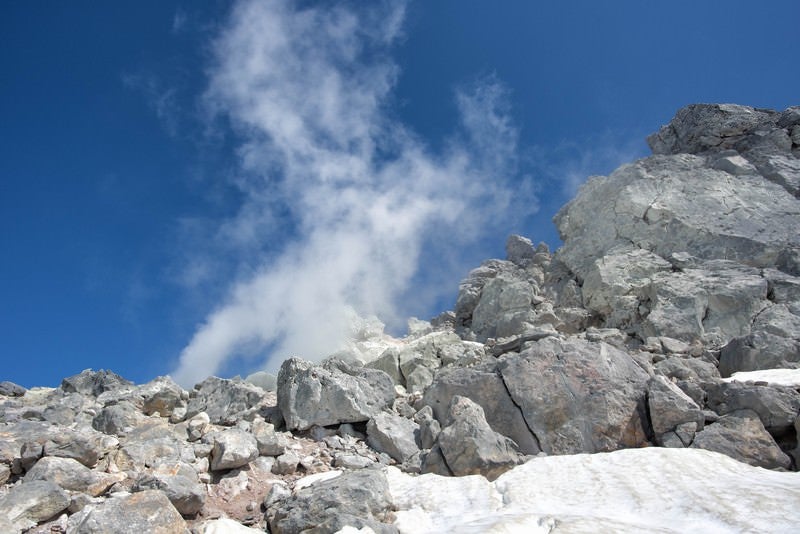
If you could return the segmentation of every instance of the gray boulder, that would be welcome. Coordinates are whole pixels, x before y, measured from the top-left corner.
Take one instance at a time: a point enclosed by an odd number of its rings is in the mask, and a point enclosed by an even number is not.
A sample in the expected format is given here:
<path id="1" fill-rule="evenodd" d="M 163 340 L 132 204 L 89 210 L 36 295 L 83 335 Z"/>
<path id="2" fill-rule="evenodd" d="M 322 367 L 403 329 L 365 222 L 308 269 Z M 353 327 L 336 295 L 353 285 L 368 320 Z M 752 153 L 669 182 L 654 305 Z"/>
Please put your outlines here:
<path id="1" fill-rule="evenodd" d="M 141 437 L 143 438 L 128 441 L 121 446 L 114 456 L 115 463 L 122 470 L 140 471 L 148 467 L 153 467 L 161 463 L 174 463 L 183 460 L 192 461 L 194 456 L 193 448 L 187 443 L 172 437 Z"/>
<path id="2" fill-rule="evenodd" d="M 27 389 L 19 385 L 9 381 L 2 381 L 0 384 L 0 395 L 11 397 L 20 397 L 24 395 Z"/>
<path id="3" fill-rule="evenodd" d="M 95 471 L 88 468 L 72 458 L 44 457 L 39 460 L 26 474 L 23 480 L 26 484 L 35 481 L 51 481 L 63 489 L 85 493 L 94 496 L 99 496 L 115 483 L 125 479 L 125 474 L 112 474 Z"/>
<path id="4" fill-rule="evenodd" d="M 123 436 L 131 431 L 147 418 L 131 403 L 127 401 L 122 401 L 121 403 L 106 406 L 92 419 L 92 428 L 106 434 L 119 436 Z"/>
<path id="5" fill-rule="evenodd" d="M 256 440 L 259 455 L 265 456 L 278 456 L 284 453 L 289 445 L 290 438 L 285 434 L 280 432 L 276 432 L 273 425 L 264 421 L 263 419 L 258 418 L 253 422 L 250 432 Z"/>
<path id="6" fill-rule="evenodd" d="M 306 430 L 315 425 L 325 426 L 343 423 L 365 422 L 391 405 L 394 398 L 394 384 L 391 378 L 382 371 L 353 365 L 337 360 L 330 360 L 321 365 L 316 365 L 293 357 L 283 362 L 278 377 L 278 404 L 288 429 Z"/>
<path id="7" fill-rule="evenodd" d="M 775 111 L 759 109 L 755 109 L 751 107 L 731 104 L 693 104 L 680 109 L 670 123 L 664 126 L 657 132 L 647 137 L 647 142 L 655 154 L 699 153 L 714 150 L 723 150 L 733 148 L 748 135 L 768 127 L 775 129 L 781 115 Z"/>
<path id="8" fill-rule="evenodd" d="M 169 417 L 175 422 L 182 420 L 186 413 L 188 394 L 176 383 L 169 377 L 162 376 L 138 387 L 136 392 L 141 396 L 142 404 L 142 412 L 147 415 L 152 415 L 156 413 L 163 417 Z"/>
<path id="9" fill-rule="evenodd" d="M 755 412 L 748 410 L 740 410 L 723 416 L 696 434 L 691 447 L 719 452 L 737 460 L 752 465 L 769 469 L 781 468 L 786 469 L 791 465 L 791 458 L 784 453 L 766 430 Z"/>
<path id="10" fill-rule="evenodd" d="M 530 239 L 523 236 L 512 234 L 507 239 L 505 247 L 507 258 L 507 260 L 523 267 L 532 262 L 535 256 L 536 252 Z"/>
<path id="11" fill-rule="evenodd" d="M 67 531 L 76 534 L 103 534 L 120 531 L 122 525 L 127 532 L 170 534 L 185 534 L 186 524 L 180 514 L 170 502 L 165 493 L 159 490 L 147 490 L 120 497 L 110 498 L 99 504 L 86 506 L 82 511 L 70 516 Z"/>
<path id="12" fill-rule="evenodd" d="M 527 426 L 536 437 L 542 450 L 550 454 L 574 454 L 584 452 L 599 452 L 646 445 L 647 439 L 646 384 L 650 378 L 627 353 L 602 342 L 594 343 L 580 339 L 562 340 L 548 338 L 534 343 L 518 355 L 506 358 L 498 364 L 502 378 L 514 403 L 519 406 Z"/>
<path id="13" fill-rule="evenodd" d="M 189 394 L 189 400 L 186 413 L 186 418 L 190 418 L 201 412 L 205 412 L 209 417 L 211 423 L 232 426 L 239 420 L 248 418 L 247 414 L 252 412 L 264 399 L 265 393 L 262 389 L 252 384 L 238 380 L 232 380 L 215 377 L 210 377 L 198 384 Z"/>
<path id="14" fill-rule="evenodd" d="M 87 369 L 76 375 L 63 379 L 60 386 L 62 390 L 68 393 L 79 393 L 86 396 L 92 396 L 96 397 L 105 392 L 110 391 L 133 388 L 133 383 L 110 371 L 104 370 L 94 371 Z"/>
<path id="15" fill-rule="evenodd" d="M 764 426 L 772 434 L 783 433 L 793 428 L 795 420 L 800 410 L 800 393 L 793 389 L 788 387 L 753 385 L 736 382 L 723 382 L 707 387 L 707 404 L 709 408 L 722 415 L 743 410 L 751 410 L 756 413 Z"/>
<path id="16" fill-rule="evenodd" d="M 448 468 L 457 476 L 480 474 L 492 480 L 522 461 L 520 452 L 516 444 L 510 439 L 494 431 L 487 422 L 482 408 L 468 398 L 455 395 L 451 402 L 448 414 L 449 423 L 444 427 L 438 437 L 438 444 Z"/>
<path id="17" fill-rule="evenodd" d="M 378 470 L 366 469 L 344 473 L 340 476 L 308 486 L 285 498 L 276 500 L 268 507 L 267 514 L 270 532 L 277 534 L 294 534 L 302 532 L 335 533 L 347 525 L 359 529 L 367 527 L 379 534 L 397 532 L 395 528 L 389 524 L 392 500 L 385 474 Z"/>
<path id="18" fill-rule="evenodd" d="M 419 444 L 422 449 L 429 449 L 433 447 L 441 430 L 441 425 L 434 417 L 432 408 L 428 405 L 421 408 L 413 417 L 419 426 Z"/>
<path id="19" fill-rule="evenodd" d="M 800 206 L 795 193 L 799 165 L 786 128 L 779 125 L 778 112 L 728 105 L 696 105 L 681 109 L 671 123 L 648 139 L 656 155 L 624 166 L 607 177 L 592 177 L 554 219 L 565 243 L 555 256 L 580 282 L 585 305 L 602 318 L 604 325 L 622 328 L 640 337 L 667 336 L 688 342 L 699 339 L 715 348 L 751 334 L 751 326 L 777 293 L 766 286 L 769 278 L 781 279 L 765 272 L 781 271 L 790 279 L 798 275 L 795 271 L 800 243 Z"/>
<path id="20" fill-rule="evenodd" d="M 13 486 L 6 495 L 0 498 L 0 516 L 6 517 L 18 531 L 30 528 L 41 522 L 48 520 L 65 510 L 70 504 L 69 494 L 53 482 L 42 480 L 35 480 L 29 482 Z"/>
<path id="21" fill-rule="evenodd" d="M 647 396 L 650 419 L 656 443 L 661 446 L 674 447 L 688 447 L 694 438 L 695 432 L 703 428 L 705 421 L 705 417 L 701 408 L 672 382 L 663 376 L 654 376 L 647 384 L 648 391 Z"/>
<path id="22" fill-rule="evenodd" d="M 432 385 L 425 391 L 422 401 L 424 405 L 430 406 L 436 419 L 440 423 L 446 422 L 452 398 L 458 395 L 466 397 L 481 406 L 484 412 L 489 415 L 488 422 L 493 430 L 512 439 L 524 454 L 536 454 L 541 451 L 537 438 L 531 432 L 519 407 L 512 399 L 499 370 L 497 360 L 489 359 L 470 367 L 450 366 L 439 370 Z"/>
<path id="23" fill-rule="evenodd" d="M 244 431 L 237 428 L 232 428 L 214 435 L 213 444 L 211 455 L 210 467 L 212 471 L 226 470 L 244 466 L 258 457 L 259 453 L 257 440 L 254 436 Z"/>
<path id="24" fill-rule="evenodd" d="M 386 453 L 400 464 L 419 452 L 418 437 L 420 429 L 416 422 L 390 412 L 381 412 L 370 419 L 367 425 L 367 440 L 370 446 L 377 451 Z"/>
<path id="25" fill-rule="evenodd" d="M 181 475 L 157 474 L 142 474 L 135 482 L 132 489 L 136 492 L 148 490 L 159 490 L 163 492 L 178 512 L 184 516 L 193 516 L 199 512 L 205 504 L 206 492 L 203 486 L 191 478 Z"/>

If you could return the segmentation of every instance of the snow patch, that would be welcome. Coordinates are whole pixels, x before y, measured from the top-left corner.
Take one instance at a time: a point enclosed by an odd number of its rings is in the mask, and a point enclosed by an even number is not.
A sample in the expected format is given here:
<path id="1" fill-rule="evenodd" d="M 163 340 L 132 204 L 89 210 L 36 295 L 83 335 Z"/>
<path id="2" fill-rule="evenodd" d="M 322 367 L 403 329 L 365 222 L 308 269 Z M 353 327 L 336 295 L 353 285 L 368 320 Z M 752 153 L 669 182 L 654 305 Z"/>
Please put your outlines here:
<path id="1" fill-rule="evenodd" d="M 776 472 L 750 466 L 717 453 L 696 449 L 643 448 L 623 450 L 610 453 L 539 457 L 513 469 L 491 483 L 479 476 L 453 478 L 434 475 L 410 476 L 393 467 L 387 468 L 387 475 L 397 509 L 395 524 L 401 533 L 458 532 L 462 533 L 505 532 L 683 532 L 692 531 L 709 533 L 739 531 L 795 532 L 800 520 L 800 473 Z"/>

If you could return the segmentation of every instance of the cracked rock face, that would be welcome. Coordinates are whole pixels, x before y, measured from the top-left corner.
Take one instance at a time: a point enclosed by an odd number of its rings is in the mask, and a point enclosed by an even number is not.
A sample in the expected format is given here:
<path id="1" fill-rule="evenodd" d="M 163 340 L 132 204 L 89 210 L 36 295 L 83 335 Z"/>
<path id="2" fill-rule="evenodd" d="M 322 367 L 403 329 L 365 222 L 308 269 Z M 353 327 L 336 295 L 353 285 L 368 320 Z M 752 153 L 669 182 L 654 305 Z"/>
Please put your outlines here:
<path id="1" fill-rule="evenodd" d="M 735 340 L 754 350 L 744 358 L 728 357 L 727 373 L 759 368 L 759 352 L 765 352 L 765 366 L 800 364 L 796 331 L 775 333 L 753 323 L 781 299 L 769 279 L 784 279 L 778 285 L 786 291 L 798 281 L 797 261 L 800 248 L 800 204 L 797 187 L 800 174 L 798 147 L 791 140 L 799 115 L 795 107 L 782 113 L 730 105 L 696 105 L 681 109 L 671 123 L 648 139 L 655 155 L 623 166 L 609 176 L 591 178 L 554 219 L 565 243 L 556 256 L 580 282 L 585 306 L 600 318 L 604 326 L 620 328 L 641 338 L 663 335 L 690 342 L 697 339 L 718 349 Z M 790 346 L 779 356 L 769 353 L 769 342 L 750 335 L 779 336 Z M 788 322 L 797 323 L 798 316 L 792 311 Z"/>

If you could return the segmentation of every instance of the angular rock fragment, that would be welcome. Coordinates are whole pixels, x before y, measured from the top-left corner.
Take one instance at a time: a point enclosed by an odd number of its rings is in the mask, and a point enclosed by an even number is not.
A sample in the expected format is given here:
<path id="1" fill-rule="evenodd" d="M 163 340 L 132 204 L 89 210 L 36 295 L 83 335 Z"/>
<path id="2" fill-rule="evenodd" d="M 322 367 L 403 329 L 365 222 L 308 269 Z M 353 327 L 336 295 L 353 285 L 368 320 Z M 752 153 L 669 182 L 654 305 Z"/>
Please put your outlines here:
<path id="1" fill-rule="evenodd" d="M 457 476 L 480 474 L 492 480 L 522 461 L 517 444 L 508 438 L 492 430 L 486 420 L 483 408 L 466 397 L 456 396 L 452 400 L 448 413 L 449 423 L 442 429 L 437 441 L 447 466 Z"/>
<path id="2" fill-rule="evenodd" d="M 254 436 L 237 428 L 233 428 L 214 435 L 213 446 L 211 453 L 210 467 L 212 471 L 216 471 L 232 469 L 243 466 L 257 458 L 259 454 L 258 448 L 258 444 Z"/>
<path id="3" fill-rule="evenodd" d="M 69 494 L 53 482 L 42 480 L 32 480 L 12 487 L 6 495 L 0 497 L 0 516 L 5 517 L 11 522 L 15 529 L 22 530 L 27 529 L 39 523 L 50 519 L 65 510 L 70 504 Z"/>
<path id="4" fill-rule="evenodd" d="M 170 502 L 165 493 L 159 490 L 147 490 L 120 497 L 110 498 L 99 504 L 86 506 L 83 510 L 69 518 L 68 532 L 76 534 L 102 534 L 119 531 L 123 524 L 126 532 L 162 534 L 185 534 L 186 523 L 179 513 Z"/>
<path id="5" fill-rule="evenodd" d="M 787 469 L 791 464 L 791 458 L 784 453 L 765 429 L 757 414 L 750 410 L 739 410 L 720 417 L 715 423 L 708 425 L 701 431 L 696 434 L 690 447 L 709 450 L 721 453 L 748 464 L 769 469 L 782 468 Z"/>
<path id="6" fill-rule="evenodd" d="M 274 502 L 267 510 L 270 531 L 277 534 L 296 533 L 307 531 L 324 532 L 335 532 L 348 525 L 357 529 L 367 527 L 379 534 L 396 532 L 395 528 L 383 521 L 388 521 L 392 500 L 385 474 L 377 470 L 368 469 L 344 473 L 338 477 L 320 482 L 304 488 L 289 497 Z"/>
<path id="7" fill-rule="evenodd" d="M 158 490 L 163 492 L 178 512 L 184 516 L 193 516 L 201 510 L 206 500 L 206 493 L 204 487 L 195 480 L 183 475 L 145 474 L 137 479 L 133 487 L 133 491 Z"/>
<path id="8" fill-rule="evenodd" d="M 365 422 L 385 408 L 389 407 L 394 399 L 394 384 L 387 374 L 379 370 L 355 366 L 341 361 L 331 360 L 320 366 L 294 358 L 283 362 L 278 378 L 278 403 L 288 429 L 306 430 L 315 425 L 326 426 L 343 423 Z"/>
<path id="9" fill-rule="evenodd" d="M 125 474 L 110 474 L 91 470 L 72 458 L 43 457 L 26 473 L 24 480 L 25 484 L 37 480 L 53 482 L 63 489 L 85 493 L 93 496 L 97 496 L 103 493 L 115 483 L 125 479 Z"/>
<path id="10" fill-rule="evenodd" d="M 418 445 L 419 425 L 415 422 L 390 412 L 381 412 L 368 421 L 367 429 L 368 443 L 375 450 L 386 453 L 399 463 L 406 461 L 420 450 Z"/>
<path id="11" fill-rule="evenodd" d="M 703 429 L 705 421 L 705 416 L 699 406 L 673 383 L 663 376 L 654 376 L 647 384 L 648 391 L 647 395 L 650 418 L 656 442 L 659 446 L 676 447 L 688 447 L 694 438 L 695 432 Z"/>

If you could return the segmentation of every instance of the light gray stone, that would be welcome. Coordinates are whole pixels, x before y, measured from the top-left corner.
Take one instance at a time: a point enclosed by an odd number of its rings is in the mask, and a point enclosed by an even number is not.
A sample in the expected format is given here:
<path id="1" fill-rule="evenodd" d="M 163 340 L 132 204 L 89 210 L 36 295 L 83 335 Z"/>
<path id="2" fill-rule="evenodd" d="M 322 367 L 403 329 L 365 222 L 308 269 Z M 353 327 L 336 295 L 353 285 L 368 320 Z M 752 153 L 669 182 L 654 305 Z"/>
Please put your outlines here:
<path id="1" fill-rule="evenodd" d="M 381 412 L 373 417 L 367 424 L 367 432 L 368 442 L 371 447 L 379 452 L 384 452 L 401 464 L 420 450 L 417 441 L 419 431 L 419 425 L 411 420 L 389 412 Z"/>
<path id="2" fill-rule="evenodd" d="M 265 456 L 278 456 L 284 453 L 289 445 L 289 438 L 284 433 L 276 432 L 273 425 L 257 418 L 253 423 L 251 431 L 256 440 L 259 454 Z"/>
<path id="3" fill-rule="evenodd" d="M 419 426 L 419 444 L 422 449 L 429 449 L 433 447 L 441 430 L 441 425 L 434 417 L 431 406 L 425 405 L 414 415 L 414 419 Z"/>
<path id="4" fill-rule="evenodd" d="M 76 375 L 63 379 L 60 388 L 67 393 L 79 393 L 83 395 L 96 397 L 105 392 L 124 389 L 129 390 L 133 388 L 133 383 L 110 371 L 104 370 L 95 371 L 88 369 Z"/>
<path id="5" fill-rule="evenodd" d="M 442 430 L 438 437 L 438 444 L 448 467 L 457 476 L 480 474 L 493 481 L 501 474 L 521 462 L 520 450 L 512 440 L 492 430 L 486 420 L 483 408 L 466 397 L 454 396 L 450 405 L 448 414 L 449 422 Z"/>
<path id="6" fill-rule="evenodd" d="M 137 392 L 142 400 L 142 412 L 147 415 L 151 415 L 157 413 L 164 417 L 169 417 L 174 422 L 182 420 L 186 413 L 188 394 L 176 383 L 169 377 L 161 376 L 137 388 Z"/>
<path id="7" fill-rule="evenodd" d="M 126 532 L 169 534 L 185 534 L 186 524 L 180 514 L 170 502 L 165 493 L 159 490 L 147 490 L 121 497 L 108 499 L 100 504 L 87 506 L 80 512 L 70 517 L 67 531 L 76 534 L 103 534 L 120 531 L 122 524 Z"/>
<path id="8" fill-rule="evenodd" d="M 272 469 L 272 473 L 280 475 L 286 475 L 295 473 L 300 462 L 301 458 L 293 451 L 288 451 L 275 458 L 275 459 Z"/>
<path id="9" fill-rule="evenodd" d="M 214 445 L 211 454 L 210 467 L 212 471 L 228 470 L 243 466 L 257 458 L 259 454 L 257 439 L 252 435 L 246 432 L 236 428 L 232 428 L 214 435 Z"/>
<path id="10" fill-rule="evenodd" d="M 186 417 L 190 418 L 201 412 L 205 412 L 213 424 L 233 425 L 239 420 L 244 419 L 264 400 L 265 394 L 264 390 L 252 384 L 238 380 L 231 380 L 214 377 L 210 377 L 199 384 L 189 393 L 190 397 L 187 408 Z"/>
<path id="11" fill-rule="evenodd" d="M 163 492 L 178 512 L 184 516 L 193 516 L 201 510 L 206 500 L 206 492 L 203 486 L 191 478 L 181 475 L 155 474 L 143 474 L 134 482 L 133 491 L 158 490 Z"/>
<path id="12" fill-rule="evenodd" d="M 11 397 L 20 397 L 24 395 L 27 389 L 19 385 L 9 381 L 2 381 L 0 384 L 0 395 Z"/>
<path id="13" fill-rule="evenodd" d="M 383 371 L 390 377 L 395 384 L 405 385 L 405 382 L 403 376 L 400 370 L 399 361 L 399 349 L 392 347 L 387 349 L 376 359 L 366 364 L 367 367 Z"/>
<path id="14" fill-rule="evenodd" d="M 69 506 L 70 500 L 67 492 L 53 482 L 41 480 L 35 480 L 12 487 L 5 496 L 0 497 L 0 516 L 4 516 L 13 524 L 14 528 L 21 530 L 30 528 L 38 523 L 51 519 L 63 511 Z"/>
<path id="15" fill-rule="evenodd" d="M 334 460 L 334 466 L 339 468 L 354 469 L 361 469 L 366 468 L 374 464 L 374 461 L 366 457 L 355 454 L 338 454 Z"/>
<path id="16" fill-rule="evenodd" d="M 126 401 L 119 402 L 121 403 L 106 406 L 96 415 L 92 421 L 92 427 L 96 430 L 110 435 L 123 436 L 132 430 L 145 420 L 145 416 L 131 403 Z"/>
<path id="17" fill-rule="evenodd" d="M 523 236 L 512 234 L 507 239 L 505 247 L 507 258 L 507 260 L 524 267 L 534 259 L 535 251 L 531 240 Z"/>
<path id="18" fill-rule="evenodd" d="M 278 379 L 278 404 L 288 429 L 306 430 L 315 425 L 326 426 L 342 423 L 364 422 L 391 405 L 394 398 L 394 384 L 391 378 L 383 371 L 347 364 L 341 361 L 331 360 L 320 366 L 295 358 L 287 360 L 282 364 Z"/>
<path id="19" fill-rule="evenodd" d="M 35 481 L 51 481 L 63 489 L 85 493 L 94 496 L 100 495 L 114 484 L 124 479 L 125 475 L 120 473 L 110 474 L 91 470 L 72 458 L 43 457 L 25 475 L 24 480 L 25 484 Z"/>
<path id="20" fill-rule="evenodd" d="M 306 532 L 335 532 L 346 526 L 358 529 L 367 527 L 379 534 L 396 532 L 395 528 L 389 524 L 392 499 L 385 475 L 379 470 L 367 469 L 347 472 L 338 477 L 313 484 L 275 502 L 267 510 L 270 532 L 277 534 Z"/>
<path id="21" fill-rule="evenodd" d="M 122 470 L 140 471 L 147 467 L 152 467 L 160 463 L 172 463 L 180 461 L 185 457 L 184 451 L 194 457 L 194 449 L 177 439 L 169 437 L 159 437 L 157 438 L 145 438 L 128 441 L 121 446 L 114 457 L 115 464 Z"/>

